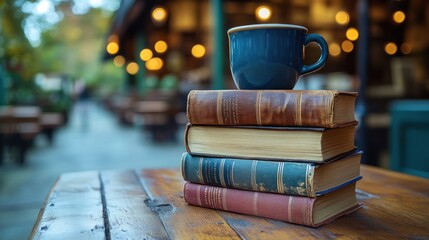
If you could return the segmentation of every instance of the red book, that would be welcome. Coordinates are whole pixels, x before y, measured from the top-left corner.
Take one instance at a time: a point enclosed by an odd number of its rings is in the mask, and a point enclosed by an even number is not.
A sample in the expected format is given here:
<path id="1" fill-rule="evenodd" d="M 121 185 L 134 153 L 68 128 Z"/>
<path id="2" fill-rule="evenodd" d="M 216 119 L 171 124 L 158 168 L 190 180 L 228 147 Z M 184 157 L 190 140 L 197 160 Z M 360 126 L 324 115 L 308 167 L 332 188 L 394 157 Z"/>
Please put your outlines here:
<path id="1" fill-rule="evenodd" d="M 203 185 L 187 182 L 184 186 L 184 199 L 189 204 L 209 208 L 239 213 L 264 217 L 307 226 L 316 227 L 331 221 L 340 216 L 355 210 L 359 207 L 356 199 L 355 188 L 355 183 L 351 184 L 325 195 L 315 198 L 288 195 L 284 195 L 272 193 L 257 192 Z"/>

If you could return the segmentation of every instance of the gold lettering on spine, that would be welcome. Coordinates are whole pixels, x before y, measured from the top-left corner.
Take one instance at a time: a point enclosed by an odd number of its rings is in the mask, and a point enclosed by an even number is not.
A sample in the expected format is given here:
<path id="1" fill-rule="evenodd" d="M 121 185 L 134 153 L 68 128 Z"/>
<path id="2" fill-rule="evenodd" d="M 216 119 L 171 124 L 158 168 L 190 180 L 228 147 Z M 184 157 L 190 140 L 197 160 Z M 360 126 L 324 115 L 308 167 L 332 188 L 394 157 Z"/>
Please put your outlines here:
<path id="1" fill-rule="evenodd" d="M 222 101 L 223 95 L 222 91 L 220 91 L 218 92 L 217 101 L 217 119 L 219 124 L 222 125 L 223 125 L 223 121 L 222 106 Z"/>
<path id="2" fill-rule="evenodd" d="M 215 208 L 220 209 L 222 208 L 222 204 L 221 191 L 223 191 L 219 188 L 215 188 L 215 200 L 216 198 L 215 204 Z"/>
<path id="3" fill-rule="evenodd" d="M 227 159 L 221 159 L 220 170 L 220 181 L 222 186 L 226 187 L 225 178 L 224 168 L 226 160 Z"/>
<path id="4" fill-rule="evenodd" d="M 288 207 L 288 222 L 292 222 L 292 203 L 293 197 L 291 196 L 289 196 Z"/>
<path id="5" fill-rule="evenodd" d="M 257 192 L 255 192 L 253 199 L 253 211 L 255 215 L 258 215 L 258 207 L 257 209 L 258 197 L 259 193 Z"/>
<path id="6" fill-rule="evenodd" d="M 227 207 L 227 203 L 226 201 L 227 197 L 226 199 L 227 192 L 227 188 L 223 188 L 225 189 L 222 189 L 222 200 L 223 210 L 227 211 L 228 210 Z"/>
<path id="7" fill-rule="evenodd" d="M 212 187 L 209 187 L 205 188 L 205 200 L 207 205 L 209 206 L 213 206 L 212 196 L 213 192 L 213 188 Z"/>
<path id="8" fill-rule="evenodd" d="M 203 164 L 204 158 L 200 158 L 199 163 L 199 172 L 198 176 L 199 178 L 199 182 L 204 184 L 203 171 Z"/>
<path id="9" fill-rule="evenodd" d="M 262 95 L 262 91 L 257 91 L 256 102 L 256 117 L 257 125 L 262 125 L 261 114 L 261 103 Z"/>
<path id="10" fill-rule="evenodd" d="M 296 125 L 298 126 L 302 126 L 302 115 L 301 117 L 302 109 L 301 103 L 302 101 L 302 92 L 298 92 L 297 95 L 297 100 L 296 107 L 297 105 L 296 114 Z"/>
<path id="11" fill-rule="evenodd" d="M 258 161 L 252 161 L 251 172 L 251 179 L 252 189 L 255 191 L 259 190 L 258 189 L 256 179 L 256 173 L 257 165 Z"/>
<path id="12" fill-rule="evenodd" d="M 284 163 L 278 163 L 277 174 L 277 189 L 278 193 L 284 193 L 285 189 L 284 188 L 283 177 Z"/>
<path id="13" fill-rule="evenodd" d="M 232 111 L 233 117 L 233 121 L 234 125 L 239 125 L 238 110 L 238 92 L 236 92 L 234 96 Z"/>
<path id="14" fill-rule="evenodd" d="M 200 194 L 201 190 L 201 186 L 199 184 L 197 187 L 197 201 L 198 205 L 203 206 L 201 202 L 201 197 L 200 196 L 201 192 Z"/>

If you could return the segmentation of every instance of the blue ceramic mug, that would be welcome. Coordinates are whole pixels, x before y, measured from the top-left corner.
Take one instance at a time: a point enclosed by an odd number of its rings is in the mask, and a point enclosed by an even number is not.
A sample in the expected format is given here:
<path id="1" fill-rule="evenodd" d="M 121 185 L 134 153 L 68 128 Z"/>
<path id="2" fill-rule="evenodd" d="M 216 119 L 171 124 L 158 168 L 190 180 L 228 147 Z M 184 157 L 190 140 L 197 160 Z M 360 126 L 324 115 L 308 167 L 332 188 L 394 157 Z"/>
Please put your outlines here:
<path id="1" fill-rule="evenodd" d="M 299 77 L 299 76 L 313 72 L 323 67 L 327 60 L 328 52 L 328 47 L 326 42 L 323 37 L 317 34 L 307 34 L 307 29 L 301 26 L 286 24 L 256 24 L 236 27 L 228 30 L 230 57 L 230 66 L 234 81 L 238 89 L 293 89 Z M 313 41 L 321 47 L 321 56 L 314 64 L 308 65 L 303 65 L 303 59 L 306 46 Z"/>

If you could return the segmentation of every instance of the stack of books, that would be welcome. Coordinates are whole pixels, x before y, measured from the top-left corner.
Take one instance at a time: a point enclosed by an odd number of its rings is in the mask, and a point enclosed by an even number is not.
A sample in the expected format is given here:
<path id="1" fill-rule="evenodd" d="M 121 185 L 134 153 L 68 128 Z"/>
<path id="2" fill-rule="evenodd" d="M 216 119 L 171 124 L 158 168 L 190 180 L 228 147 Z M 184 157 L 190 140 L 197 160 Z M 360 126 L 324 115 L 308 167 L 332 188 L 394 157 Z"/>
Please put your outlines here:
<path id="1" fill-rule="evenodd" d="M 328 222 L 359 207 L 356 197 L 355 184 L 360 178 L 360 166 L 361 152 L 357 152 L 354 141 L 356 122 L 354 112 L 357 93 L 326 90 L 195 90 L 188 94 L 187 110 L 188 124 L 185 131 L 185 144 L 187 151 L 182 157 L 182 174 L 186 182 L 184 188 L 184 199 L 188 204 L 227 211 L 264 217 L 315 227 Z"/>

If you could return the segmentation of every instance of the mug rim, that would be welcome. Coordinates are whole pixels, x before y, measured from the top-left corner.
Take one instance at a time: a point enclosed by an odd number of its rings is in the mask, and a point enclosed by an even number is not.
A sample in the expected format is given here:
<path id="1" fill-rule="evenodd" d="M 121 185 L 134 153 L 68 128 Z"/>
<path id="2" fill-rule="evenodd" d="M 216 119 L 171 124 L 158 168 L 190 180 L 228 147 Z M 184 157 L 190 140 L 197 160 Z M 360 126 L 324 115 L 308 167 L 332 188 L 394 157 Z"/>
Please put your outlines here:
<path id="1" fill-rule="evenodd" d="M 299 29 L 307 31 L 309 30 L 305 27 L 299 25 L 289 24 L 280 24 L 276 23 L 274 24 L 257 24 L 245 25 L 234 27 L 228 30 L 227 33 L 228 34 L 233 33 L 231 32 L 236 32 L 250 30 L 261 29 L 280 28 L 292 28 Z"/>

